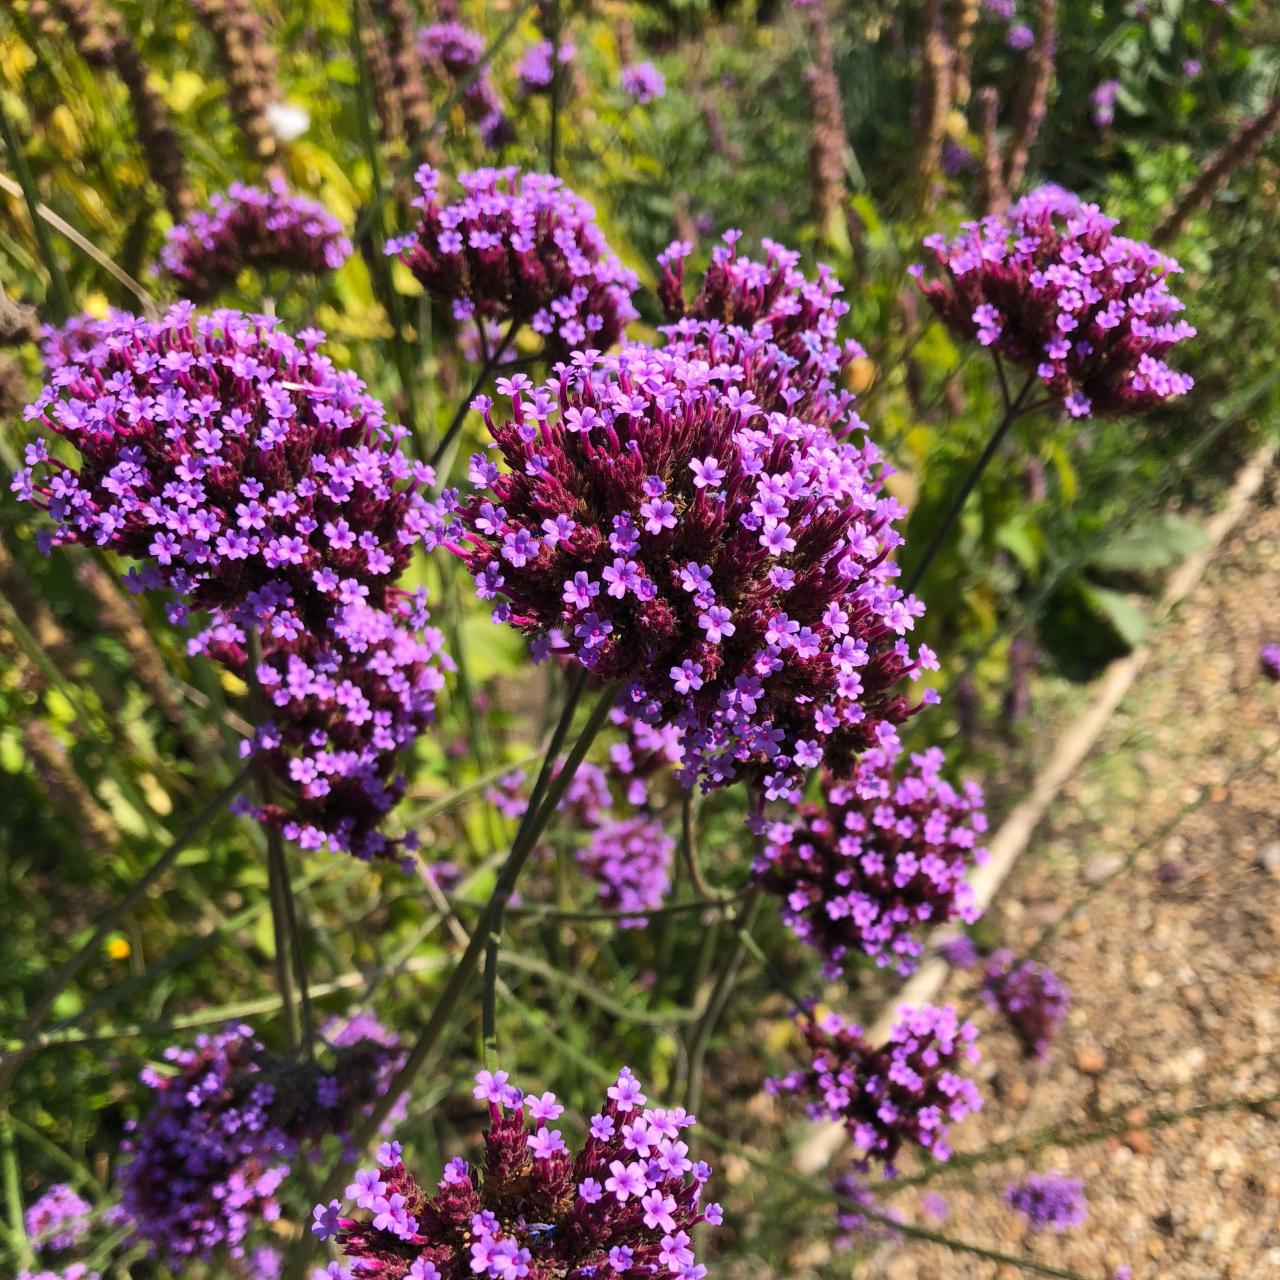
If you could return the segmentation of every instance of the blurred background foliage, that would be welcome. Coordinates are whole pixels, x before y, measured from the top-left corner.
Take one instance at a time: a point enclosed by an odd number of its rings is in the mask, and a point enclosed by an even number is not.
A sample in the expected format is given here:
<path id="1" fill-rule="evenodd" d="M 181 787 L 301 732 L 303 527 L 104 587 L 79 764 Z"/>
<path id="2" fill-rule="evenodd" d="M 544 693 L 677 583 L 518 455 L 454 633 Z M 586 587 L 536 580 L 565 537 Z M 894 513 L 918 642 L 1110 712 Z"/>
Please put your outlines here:
<path id="1" fill-rule="evenodd" d="M 1018 16 L 1040 34 L 1032 50 L 1009 48 L 1008 22 L 973 0 L 827 6 L 694 0 L 491 3 L 420 9 L 418 0 L 9 0 L 0 16 L 0 104 L 39 201 L 75 235 L 46 229 L 74 310 L 164 304 L 152 266 L 173 213 L 142 140 L 136 89 L 119 70 L 122 43 L 134 49 L 175 133 L 189 200 L 276 172 L 342 218 L 359 251 L 324 281 L 242 279 L 224 301 L 326 329 L 334 359 L 355 368 L 425 442 L 442 429 L 477 372 L 449 325 L 380 244 L 411 226 L 409 176 L 424 157 L 454 171 L 484 163 L 555 169 L 595 204 L 611 243 L 649 285 L 656 253 L 674 237 L 697 240 L 702 258 L 726 227 L 779 240 L 836 270 L 851 308 L 847 329 L 868 351 L 853 369 L 865 421 L 897 468 L 893 489 L 911 508 L 904 561 L 923 543 L 999 415 L 990 365 L 956 344 L 914 299 L 908 273 L 923 235 L 985 212 L 1012 167 L 1018 189 L 1053 180 L 1099 202 L 1135 237 L 1158 237 L 1187 270 L 1178 288 L 1201 335 L 1187 350 L 1197 392 L 1139 423 L 1023 420 L 920 589 L 930 608 L 921 634 L 942 656 L 946 705 L 916 722 L 915 740 L 948 744 L 961 771 L 1000 773 L 1016 755 L 1032 670 L 1085 681 L 1144 635 L 1146 598 L 1197 541 L 1196 515 L 1275 421 L 1280 253 L 1274 132 L 1243 149 L 1241 125 L 1276 108 L 1278 14 L 1254 0 L 1045 0 Z M 0 987 L 6 1045 L 50 974 L 198 804 L 231 776 L 244 688 L 185 650 L 153 602 L 124 597 L 113 569 L 89 553 L 41 557 L 28 510 L 0 507 L 0 852 L 5 870 Z M 136 1071 L 169 1043 L 231 1016 L 275 1013 L 265 867 L 255 827 L 229 816 L 184 856 L 171 887 L 150 897 L 55 1009 L 48 1045 L 26 1061 L 10 1114 L 22 1195 L 65 1175 L 105 1204 L 110 1155 L 137 1106 Z M 683 1070 L 686 1030 L 728 927 L 674 914 L 645 932 L 517 914 L 502 1017 L 510 1066 L 576 1100 L 594 1097 L 600 1075 L 627 1060 L 661 1093 Z M 512 827 L 482 797 L 493 777 L 529 757 L 551 696 L 517 640 L 493 627 L 452 564 L 419 565 L 460 665 L 437 732 L 420 746 L 404 821 L 424 826 L 425 861 L 457 864 L 459 909 L 482 900 Z M 351 1008 L 377 987 L 379 1015 L 406 1030 L 418 1024 L 450 945 L 450 918 L 416 869 L 376 872 L 332 858 L 303 860 L 297 873 L 311 973 L 324 1008 Z M 466 82 L 431 74 L 415 85 L 429 136 L 415 139 L 403 86 L 395 97 L 397 38 L 455 15 L 486 38 L 489 76 L 511 120 L 510 140 L 487 148 L 465 110 Z M 0 303 L 35 305 L 46 323 L 66 318 L 9 152 L 0 197 Z M 474 1066 L 465 1050 L 415 1098 L 409 1131 L 425 1167 L 476 1127 L 471 1105 L 439 1107 Z M 717 1060 L 710 1125 L 730 1137 L 748 1134 L 766 1044 Z M 747 865 L 739 800 L 718 795 L 704 805 L 702 861 L 718 886 L 733 887 Z M 577 47 L 559 108 L 517 89 L 514 65 L 558 15 L 560 39 Z M 39 383 L 38 348 L 20 340 L 2 368 L 0 462 L 11 472 L 25 440 L 20 405 Z M 565 872 L 572 841 L 560 841 L 525 888 L 525 897 L 591 909 L 590 892 Z M 782 1258 L 787 1214 L 755 1215 L 748 1203 L 719 1247 Z M 664 72 L 667 95 L 643 107 L 620 91 L 620 65 L 647 56 Z M 749 961 L 743 1017 L 786 1005 Z M 229 63 L 218 33 L 247 15 L 249 69 Z M 765 949 L 789 972 L 810 967 L 765 920 Z M 1180 196 L 1219 159 L 1222 172 L 1172 226 Z M 1095 92 L 1114 79 L 1114 119 L 1099 123 Z M 645 295 L 638 335 L 659 321 L 656 302 Z M 117 1264 L 139 1276 L 159 1273 L 133 1253 Z M 1043 121 L 1030 103 L 1043 68 Z"/>

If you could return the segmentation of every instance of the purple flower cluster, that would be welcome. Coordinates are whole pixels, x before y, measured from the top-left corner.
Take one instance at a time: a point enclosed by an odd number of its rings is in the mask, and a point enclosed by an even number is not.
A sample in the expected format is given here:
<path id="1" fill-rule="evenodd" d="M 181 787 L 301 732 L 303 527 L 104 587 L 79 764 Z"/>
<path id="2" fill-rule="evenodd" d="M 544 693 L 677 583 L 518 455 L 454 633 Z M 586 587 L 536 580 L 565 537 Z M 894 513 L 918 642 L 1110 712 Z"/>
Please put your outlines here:
<path id="1" fill-rule="evenodd" d="M 893 1210 L 886 1210 L 857 1172 L 845 1172 L 833 1184 L 832 1190 L 839 1199 L 836 1210 L 836 1221 L 838 1233 L 832 1242 L 837 1249 L 848 1249 L 856 1246 L 876 1244 L 898 1239 L 901 1235 L 893 1226 L 867 1213 L 895 1218 L 900 1216 Z"/>
<path id="2" fill-rule="evenodd" d="M 547 92 L 553 83 L 553 59 L 557 51 L 551 40 L 542 40 L 530 46 L 516 65 L 515 72 L 520 89 L 524 95 L 529 96 Z M 558 51 L 558 59 L 562 69 L 572 64 L 576 54 L 576 46 L 568 42 L 561 42 Z"/>
<path id="3" fill-rule="evenodd" d="M 481 66 L 486 45 L 483 36 L 455 20 L 425 26 L 418 32 L 418 51 L 428 71 L 439 80 L 454 86 L 467 85 L 462 91 L 462 105 L 466 115 L 476 126 L 483 143 L 490 148 L 500 147 L 513 138 L 514 131 L 492 81 L 487 66 Z"/>
<path id="4" fill-rule="evenodd" d="M 43 437 L 30 444 L 13 486 L 19 497 L 47 508 L 56 525 L 47 542 L 96 545 L 145 562 L 129 576 L 136 589 L 167 587 L 181 598 L 169 606 L 170 620 L 182 624 L 191 610 L 204 611 L 209 623 L 189 643 L 258 685 L 270 709 L 252 744 L 288 796 L 263 805 L 256 815 L 310 849 L 328 845 L 369 857 L 395 848 L 378 827 L 405 785 L 395 772 L 397 755 L 433 720 L 442 637 L 429 627 L 424 592 L 408 595 L 393 585 L 432 521 L 422 493 L 433 473 L 398 452 L 404 429 L 385 423 L 383 409 L 354 374 L 338 371 L 317 349 L 324 335 L 308 329 L 295 340 L 266 319 L 223 310 L 197 319 L 187 303 L 155 323 L 117 315 L 96 324 L 94 345 L 58 368 L 26 414 L 69 442 L 82 457 L 78 472 L 51 458 Z"/>
<path id="5" fill-rule="evenodd" d="M 342 1036 L 329 1061 L 295 1064 L 269 1053 L 244 1024 L 199 1038 L 192 1049 L 170 1048 L 166 1053 L 169 1070 L 145 1070 L 142 1079 L 155 1092 L 151 1110 L 124 1145 L 131 1158 L 121 1171 L 123 1203 L 138 1235 L 179 1270 L 190 1260 L 207 1258 L 221 1248 L 234 1257 L 244 1257 L 248 1232 L 262 1221 L 275 1221 L 281 1213 L 276 1195 L 296 1154 L 332 1135 L 343 1136 L 385 1087 L 398 1056 L 394 1041 L 376 1024 L 362 1018 L 352 1035 Z"/>
<path id="6" fill-rule="evenodd" d="M 1112 78 L 1100 82 L 1090 93 L 1091 117 L 1094 123 L 1100 127 L 1107 127 L 1114 122 L 1116 103 L 1121 86 L 1119 81 Z"/>
<path id="7" fill-rule="evenodd" d="M 936 749 L 912 756 L 908 767 L 898 768 L 892 754 L 874 749 L 860 760 L 847 780 L 825 779 L 825 805 L 804 807 L 795 815 L 767 823 L 763 852 L 753 867 L 758 882 L 781 899 L 783 918 L 797 938 L 822 952 L 826 977 L 838 977 L 851 957 L 862 953 L 906 975 L 924 948 L 917 931 L 958 918 L 971 924 L 980 914 L 964 877 L 970 868 L 985 861 L 986 851 L 977 843 L 987 825 L 981 789 L 972 782 L 957 790 L 940 777 L 943 753 Z"/>
<path id="8" fill-rule="evenodd" d="M 507 1071 L 479 1072 L 474 1095 L 490 1107 L 483 1163 L 477 1168 L 458 1156 L 447 1163 L 434 1195 L 428 1194 L 405 1168 L 399 1143 L 383 1144 L 376 1167 L 361 1170 L 347 1192 L 362 1217 L 349 1217 L 338 1200 L 314 1208 L 312 1230 L 320 1239 L 334 1239 L 351 1265 L 349 1270 L 336 1262 L 319 1275 L 341 1278 L 376 1276 L 381 1280 L 458 1280 L 465 1275 L 503 1280 L 670 1275 L 679 1280 L 701 1280 L 707 1269 L 695 1261 L 690 1232 L 700 1221 L 718 1225 L 723 1218 L 718 1204 L 699 1205 L 711 1167 L 691 1160 L 681 1133 L 695 1122 L 683 1109 L 648 1108 L 635 1076 L 625 1067 L 608 1090 L 606 1106 L 591 1119 L 585 1144 L 574 1156 L 559 1128 L 552 1127 L 565 1110 L 552 1093 L 526 1096 L 510 1084 Z"/>
<path id="9" fill-rule="evenodd" d="M 622 67 L 621 74 L 621 86 L 623 91 L 641 105 L 647 105 L 666 94 L 666 80 L 651 61 L 643 61 Z"/>
<path id="10" fill-rule="evenodd" d="M 541 388 L 521 374 L 496 384 L 509 405 L 500 419 L 487 396 L 476 400 L 506 470 L 479 453 L 470 459 L 474 492 L 463 502 L 447 493 L 441 510 L 461 514 L 439 536 L 466 560 L 484 599 L 502 598 L 493 615 L 533 637 L 542 653 L 556 646 L 604 680 L 626 682 L 623 710 L 649 725 L 675 725 L 683 752 L 682 781 L 719 787 L 748 772 L 769 799 L 791 794 L 807 770 L 825 761 L 839 770 L 869 746 L 896 741 L 894 727 L 915 710 L 896 686 L 934 660 L 925 648 L 914 659 L 904 637 L 923 607 L 894 588 L 888 556 L 901 539 L 893 527 L 899 505 L 881 495 L 874 450 L 840 442 L 828 429 L 781 411 L 764 412 L 736 369 L 634 344 L 614 355 L 580 351 Z"/>
<path id="11" fill-rule="evenodd" d="M 1022 1181 L 1010 1185 L 1003 1194 L 1005 1203 L 1024 1218 L 1032 1231 L 1037 1232 L 1047 1229 L 1060 1232 L 1083 1225 L 1087 1216 L 1087 1204 L 1081 1180 L 1054 1174 L 1030 1174 Z"/>
<path id="12" fill-rule="evenodd" d="M 1032 200 L 1007 213 L 967 224 L 954 240 L 931 234 L 923 243 L 936 255 L 933 268 L 913 267 L 924 293 L 947 326 L 965 340 L 975 339 L 1012 364 L 1026 368 L 1073 417 L 1142 413 L 1191 389 L 1193 378 L 1170 367 L 1163 359 L 1178 342 L 1196 333 L 1188 322 L 1172 319 L 1184 306 L 1170 290 L 1168 276 L 1181 270 L 1176 261 L 1142 242 L 1114 235 L 1115 220 L 1105 217 L 1094 204 L 1063 210 L 1058 202 Z"/>
<path id="13" fill-rule="evenodd" d="M 1018 961 L 1009 949 L 1001 949 L 990 956 L 983 971 L 982 993 L 985 1003 L 1005 1016 L 1027 1055 L 1041 1059 L 1045 1058 L 1069 1007 L 1071 995 L 1051 969 L 1032 961 Z"/>
<path id="14" fill-rule="evenodd" d="M 977 1028 L 968 1022 L 961 1023 L 953 1007 L 923 1006 L 917 1009 L 904 1009 L 886 1044 L 877 1049 L 866 1043 L 861 1028 L 830 1012 L 820 1019 L 805 1018 L 799 1023 L 811 1057 L 804 1069 L 765 1082 L 767 1092 L 799 1095 L 807 1099 L 807 1113 L 813 1119 L 841 1122 L 864 1160 L 880 1160 L 891 1176 L 896 1156 L 906 1142 L 914 1143 L 939 1160 L 949 1159 L 948 1126 L 981 1108 L 982 1101 L 976 1085 L 953 1071 L 964 1059 L 977 1060 Z"/>
<path id="15" fill-rule="evenodd" d="M 25 1228 L 32 1245 L 38 1250 L 60 1251 L 69 1248 L 85 1236 L 89 1228 L 90 1205 L 68 1184 L 58 1183 L 50 1186 L 44 1194 L 26 1210 Z"/>
<path id="16" fill-rule="evenodd" d="M 18 1273 L 18 1280 L 100 1280 L 100 1273 L 88 1271 L 86 1264 L 80 1263 L 69 1264 L 64 1271 L 43 1270 L 38 1272 L 33 1272 L 25 1270 Z"/>
<path id="17" fill-rule="evenodd" d="M 313 200 L 290 193 L 282 180 L 274 178 L 266 189 L 235 182 L 226 192 L 212 195 L 209 210 L 197 212 L 170 230 L 161 254 L 160 271 L 174 281 L 182 297 L 198 303 L 207 302 L 231 284 L 242 269 L 251 267 L 263 272 L 276 269 L 292 274 L 307 273 L 317 274 L 340 267 L 353 251 L 339 221 Z"/>
<path id="18" fill-rule="evenodd" d="M 387 244 L 387 252 L 399 254 L 433 298 L 450 303 L 456 321 L 528 325 L 544 338 L 548 359 L 559 359 L 583 345 L 605 349 L 617 342 L 636 312 L 631 300 L 638 279 L 614 254 L 597 224 L 593 208 L 555 177 L 507 168 L 460 173 L 461 200 L 445 203 L 440 172 L 423 165 L 416 176 L 422 193 L 413 201 L 421 216 L 416 232 Z"/>
<path id="19" fill-rule="evenodd" d="M 1280 681 L 1280 644 L 1274 643 L 1268 643 L 1261 646 L 1259 654 L 1259 658 L 1263 672 L 1270 679 L 1274 681 Z"/>
<path id="20" fill-rule="evenodd" d="M 670 888 L 670 874 L 675 843 L 664 831 L 660 821 L 640 813 L 630 818 L 604 820 L 591 834 L 585 846 L 577 852 L 576 859 L 584 874 L 598 883 L 600 900 L 607 909 L 638 914 L 619 921 L 622 928 L 638 928 L 648 924 L 643 912 L 660 907 Z"/>

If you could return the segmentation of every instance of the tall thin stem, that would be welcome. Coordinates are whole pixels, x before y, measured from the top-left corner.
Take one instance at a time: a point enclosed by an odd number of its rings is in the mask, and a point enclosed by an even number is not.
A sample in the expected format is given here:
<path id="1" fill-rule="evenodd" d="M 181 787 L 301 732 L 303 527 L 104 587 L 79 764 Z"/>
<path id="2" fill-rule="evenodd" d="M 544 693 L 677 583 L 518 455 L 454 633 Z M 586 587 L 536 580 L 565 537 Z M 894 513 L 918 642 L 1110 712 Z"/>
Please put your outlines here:
<path id="1" fill-rule="evenodd" d="M 485 356 L 481 370 L 468 393 L 462 398 L 448 427 L 429 457 L 429 464 L 434 468 L 440 467 L 462 426 L 474 398 L 481 390 L 515 337 L 520 325 L 519 320 L 513 319 L 496 348 Z M 448 474 L 437 477 L 436 485 L 442 487 Z"/>
<path id="2" fill-rule="evenodd" d="M 909 594 L 915 590 L 946 541 L 968 498 L 978 483 L 990 462 L 1000 448 L 1013 424 L 1022 413 L 1025 400 L 1035 379 L 1034 373 L 1029 375 L 1015 398 L 1011 400 L 1001 365 L 997 362 L 1004 409 L 1003 415 L 982 453 L 973 465 L 934 532 L 926 549 L 905 580 L 903 590 Z"/>
<path id="3" fill-rule="evenodd" d="M 550 98 L 550 116 L 548 146 L 548 172 L 553 176 L 558 176 L 559 140 L 562 77 L 560 64 L 561 50 L 561 16 L 559 0 L 551 0 L 551 20 L 552 24 L 551 39 L 552 48 Z"/>

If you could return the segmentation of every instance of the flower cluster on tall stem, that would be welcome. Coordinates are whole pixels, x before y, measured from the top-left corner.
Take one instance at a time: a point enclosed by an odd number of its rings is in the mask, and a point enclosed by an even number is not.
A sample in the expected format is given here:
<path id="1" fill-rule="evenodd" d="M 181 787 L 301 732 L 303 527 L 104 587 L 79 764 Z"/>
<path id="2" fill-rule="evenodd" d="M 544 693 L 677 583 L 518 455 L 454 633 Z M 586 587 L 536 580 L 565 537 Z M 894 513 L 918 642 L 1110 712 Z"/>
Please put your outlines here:
<path id="1" fill-rule="evenodd" d="M 1027 1055 L 1041 1059 L 1046 1058 L 1070 1004 L 1070 993 L 1051 969 L 1034 961 L 1017 959 L 1009 949 L 1002 949 L 990 955 L 983 972 L 982 995 L 986 1004 L 1005 1016 Z"/>
<path id="2" fill-rule="evenodd" d="M 930 268 L 915 267 L 922 291 L 948 327 L 965 340 L 976 340 L 1009 364 L 1033 373 L 1050 397 L 1075 417 L 1143 413 L 1190 390 L 1193 378 L 1170 367 L 1164 359 L 1179 342 L 1194 335 L 1195 328 L 1177 317 L 1184 305 L 1169 289 L 1169 277 L 1181 269 L 1176 261 L 1144 243 L 1114 234 L 1115 220 L 1103 215 L 1097 206 L 1055 199 L 1025 199 L 1006 214 L 968 223 L 954 239 L 932 234 L 923 242 L 935 255 Z"/>
<path id="3" fill-rule="evenodd" d="M 397 1041 L 367 1016 L 337 1038 L 331 1058 L 297 1064 L 271 1054 L 244 1024 L 198 1038 L 193 1048 L 167 1050 L 165 1070 L 146 1069 L 142 1078 L 155 1095 L 150 1110 L 124 1145 L 129 1159 L 120 1172 L 124 1207 L 137 1236 L 177 1269 L 221 1251 L 242 1258 L 252 1229 L 280 1217 L 279 1190 L 300 1150 L 313 1149 L 327 1136 L 343 1137 L 384 1088 L 398 1056 Z"/>
<path id="4" fill-rule="evenodd" d="M 400 1143 L 383 1144 L 376 1167 L 361 1170 L 347 1190 L 350 1209 L 337 1200 L 315 1206 L 312 1230 L 321 1240 L 333 1239 L 350 1263 L 350 1270 L 334 1263 L 327 1274 L 347 1277 L 377 1276 L 382 1280 L 456 1280 L 467 1275 L 495 1280 L 669 1276 L 679 1280 L 701 1280 L 707 1269 L 696 1262 L 691 1231 L 699 1222 L 720 1223 L 720 1206 L 701 1202 L 711 1167 L 692 1160 L 683 1135 L 696 1121 L 682 1109 L 648 1107 L 637 1078 L 625 1067 L 608 1090 L 604 1108 L 590 1119 L 586 1141 L 574 1155 L 557 1123 L 565 1109 L 553 1093 L 522 1095 L 503 1070 L 479 1072 L 474 1093 L 490 1112 L 482 1164 L 473 1165 L 459 1156 L 449 1160 L 433 1194 L 423 1188 L 406 1168 Z"/>
<path id="5" fill-rule="evenodd" d="M 1087 1205 L 1081 1180 L 1050 1173 L 1045 1175 L 1031 1174 L 1021 1181 L 1011 1184 L 1006 1190 L 1003 1197 L 1006 1204 L 1024 1218 L 1032 1231 L 1037 1232 L 1047 1229 L 1059 1232 L 1083 1225 L 1087 1217 Z"/>
<path id="6" fill-rule="evenodd" d="M 951 1151 L 946 1139 L 949 1125 L 980 1109 L 982 1102 L 976 1084 L 954 1072 L 964 1059 L 977 1060 L 977 1027 L 959 1020 L 953 1007 L 926 1006 L 903 1010 L 885 1045 L 875 1049 L 864 1039 L 861 1027 L 846 1022 L 835 1013 L 799 1021 L 810 1059 L 801 1069 L 765 1082 L 768 1092 L 802 1096 L 811 1119 L 839 1121 L 863 1159 L 883 1163 L 887 1175 L 892 1174 L 896 1157 L 905 1143 L 917 1145 L 938 1160 L 948 1160 Z"/>
<path id="7" fill-rule="evenodd" d="M 866 955 L 906 975 L 924 949 L 919 931 L 957 918 L 971 924 L 979 913 L 964 875 L 986 857 L 979 840 L 987 825 L 981 790 L 974 782 L 955 789 L 941 777 L 942 751 L 935 749 L 914 756 L 902 768 L 890 753 L 874 749 L 859 760 L 849 778 L 825 778 L 823 806 L 805 806 L 795 817 L 780 817 L 766 825 L 764 849 L 753 868 L 758 881 L 781 899 L 783 918 L 798 938 L 822 952 L 826 977 L 838 977 L 851 957 Z"/>
<path id="8" fill-rule="evenodd" d="M 13 486 L 19 497 L 46 508 L 55 523 L 45 542 L 97 545 L 141 562 L 128 577 L 135 589 L 168 588 L 179 598 L 168 605 L 171 622 L 202 614 L 206 623 L 188 642 L 192 652 L 207 652 L 260 689 L 269 709 L 251 744 L 280 781 L 283 797 L 256 810 L 259 817 L 309 848 L 327 845 L 368 857 L 394 851 L 380 825 L 405 786 L 395 769 L 398 755 L 431 722 L 439 686 L 442 636 L 429 627 L 424 592 L 409 595 L 394 585 L 431 521 L 424 493 L 433 473 L 399 453 L 405 429 L 386 423 L 383 409 L 354 374 L 338 371 L 318 349 L 324 335 L 308 329 L 295 340 L 269 320 L 225 310 L 197 318 L 188 304 L 178 304 L 159 322 L 115 315 L 87 330 L 26 413 L 77 450 L 79 471 L 52 457 L 45 437 L 30 442 Z"/>
<path id="9" fill-rule="evenodd" d="M 261 272 L 279 270 L 291 274 L 319 274 L 339 268 L 353 251 L 339 221 L 317 202 L 290 192 L 281 178 L 273 178 L 265 189 L 235 182 L 225 192 L 212 195 L 208 210 L 197 211 L 171 229 L 161 253 L 160 272 L 173 281 L 182 297 L 197 303 L 207 302 L 233 283 L 241 270 L 251 267 Z"/>
<path id="10" fill-rule="evenodd" d="M 494 616 L 532 637 L 544 653 L 556 648 L 602 679 L 627 685 L 621 707 L 640 721 L 676 726 L 681 735 L 683 781 L 714 788 L 746 775 L 768 799 L 791 794 L 811 767 L 849 768 L 857 753 L 894 739 L 894 728 L 915 709 L 899 686 L 934 660 L 926 649 L 913 656 L 905 638 L 921 608 L 892 585 L 898 504 L 881 493 L 874 449 L 840 440 L 828 429 L 779 410 L 764 412 L 736 370 L 636 344 L 614 355 L 579 352 L 540 388 L 522 374 L 497 382 L 508 408 L 500 417 L 487 396 L 476 400 L 505 469 L 481 453 L 470 459 L 471 495 L 445 494 L 442 540 L 466 560 L 482 597 L 498 600 Z"/>
<path id="11" fill-rule="evenodd" d="M 475 125 L 485 146 L 496 149 L 514 138 L 514 130 L 486 66 L 481 65 L 485 49 L 485 42 L 482 34 L 452 19 L 423 26 L 417 34 L 417 53 L 435 79 L 457 86 L 467 85 L 462 91 L 462 105 L 466 115 Z"/>
<path id="12" fill-rule="evenodd" d="M 528 327 L 543 337 L 547 359 L 560 359 L 578 347 L 612 347 L 636 313 L 631 298 L 638 282 L 609 246 L 588 203 L 551 175 L 520 172 L 517 168 L 483 169 L 457 175 L 463 198 L 449 203 L 444 197 L 442 174 L 428 165 L 416 173 L 421 194 L 413 201 L 421 217 L 414 233 L 388 243 L 386 251 L 399 255 L 434 299 L 450 304 L 455 320 Z"/>

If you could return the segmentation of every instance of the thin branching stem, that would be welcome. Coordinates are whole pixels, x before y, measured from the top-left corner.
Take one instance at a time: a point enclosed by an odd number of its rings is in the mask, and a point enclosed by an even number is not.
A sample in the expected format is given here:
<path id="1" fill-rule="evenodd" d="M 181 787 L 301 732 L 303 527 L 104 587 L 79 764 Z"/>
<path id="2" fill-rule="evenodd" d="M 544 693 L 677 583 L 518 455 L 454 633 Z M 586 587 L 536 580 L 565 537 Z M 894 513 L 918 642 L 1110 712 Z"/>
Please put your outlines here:
<path id="1" fill-rule="evenodd" d="M 461 400 L 446 430 L 430 456 L 428 464 L 440 470 L 471 408 L 472 402 L 482 389 L 496 369 L 500 360 L 516 337 L 520 324 L 519 319 L 513 319 L 494 351 L 485 355 L 481 369 L 469 391 Z M 443 488 L 448 478 L 448 470 L 444 468 L 436 478 L 437 489 Z"/>

